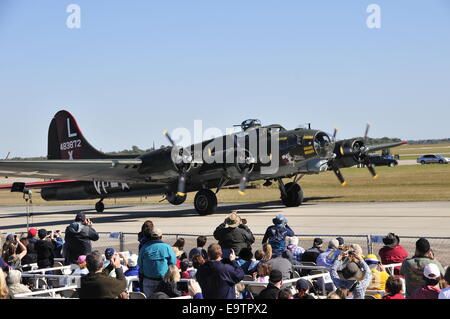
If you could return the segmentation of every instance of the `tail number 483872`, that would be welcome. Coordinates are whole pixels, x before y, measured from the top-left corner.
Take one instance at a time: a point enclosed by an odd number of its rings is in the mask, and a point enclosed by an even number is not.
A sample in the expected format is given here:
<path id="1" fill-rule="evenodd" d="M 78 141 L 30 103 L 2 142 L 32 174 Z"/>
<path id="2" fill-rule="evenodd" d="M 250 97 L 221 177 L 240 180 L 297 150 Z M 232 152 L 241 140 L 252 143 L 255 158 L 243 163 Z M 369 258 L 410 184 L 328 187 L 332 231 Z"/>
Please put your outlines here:
<path id="1" fill-rule="evenodd" d="M 61 151 L 73 149 L 77 148 L 81 148 L 81 146 L 82 144 L 80 139 L 75 140 L 66 142 L 60 144 L 60 149 Z"/>

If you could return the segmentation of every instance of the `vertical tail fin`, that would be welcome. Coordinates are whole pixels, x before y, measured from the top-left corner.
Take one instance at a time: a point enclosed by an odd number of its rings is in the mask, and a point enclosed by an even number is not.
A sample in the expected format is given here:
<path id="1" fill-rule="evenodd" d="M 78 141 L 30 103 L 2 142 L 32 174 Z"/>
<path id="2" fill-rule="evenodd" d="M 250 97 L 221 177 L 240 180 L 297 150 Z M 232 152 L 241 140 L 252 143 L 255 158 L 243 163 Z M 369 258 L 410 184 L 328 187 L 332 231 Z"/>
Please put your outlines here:
<path id="1" fill-rule="evenodd" d="M 79 159 L 102 159 L 107 158 L 107 155 L 97 150 L 85 139 L 80 130 L 74 117 L 68 112 L 63 110 L 56 113 L 50 124 L 48 135 L 48 153 L 47 158 L 50 160 L 55 160 L 60 159 L 64 160 Z"/>

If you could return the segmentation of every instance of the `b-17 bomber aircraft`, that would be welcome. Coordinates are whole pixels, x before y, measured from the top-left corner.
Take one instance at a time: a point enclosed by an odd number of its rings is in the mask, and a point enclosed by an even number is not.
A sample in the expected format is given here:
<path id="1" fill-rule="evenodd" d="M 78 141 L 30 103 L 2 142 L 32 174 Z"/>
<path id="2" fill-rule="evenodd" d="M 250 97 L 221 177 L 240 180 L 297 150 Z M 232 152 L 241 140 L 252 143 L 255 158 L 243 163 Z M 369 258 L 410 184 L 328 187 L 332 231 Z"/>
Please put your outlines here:
<path id="1" fill-rule="evenodd" d="M 406 143 L 401 142 L 372 146 L 366 146 L 368 125 L 364 138 L 358 138 L 335 141 L 336 129 L 332 136 L 320 130 L 308 128 L 300 128 L 288 130 L 277 124 L 262 126 L 260 121 L 255 119 L 245 120 L 240 126 L 242 131 L 214 138 L 185 147 L 178 146 L 166 130 L 164 133 L 172 146 L 154 150 L 141 155 L 108 155 L 95 149 L 84 137 L 74 118 L 69 112 L 62 110 L 55 115 L 50 124 L 48 135 L 48 149 L 47 160 L 0 160 L 0 175 L 10 177 L 21 177 L 45 179 L 47 181 L 32 183 L 17 183 L 1 186 L 0 189 L 8 189 L 19 192 L 33 188 L 41 189 L 41 197 L 46 201 L 99 199 L 95 206 L 98 212 L 104 211 L 104 198 L 134 197 L 161 194 L 173 205 L 180 205 L 185 201 L 187 192 L 197 192 L 194 199 L 195 210 L 201 215 L 212 214 L 217 206 L 217 194 L 224 186 L 239 185 L 238 192 L 244 194 L 249 181 L 265 180 L 264 186 L 272 185 L 272 181 L 278 182 L 282 203 L 287 207 L 300 206 L 303 200 L 303 191 L 298 182 L 305 174 L 317 174 L 324 171 L 333 170 L 341 183 L 346 183 L 339 169 L 353 166 L 357 164 L 366 164 L 375 178 L 375 171 L 366 158 L 367 153 L 393 147 Z M 293 181 L 285 184 L 282 178 L 293 178 Z"/>

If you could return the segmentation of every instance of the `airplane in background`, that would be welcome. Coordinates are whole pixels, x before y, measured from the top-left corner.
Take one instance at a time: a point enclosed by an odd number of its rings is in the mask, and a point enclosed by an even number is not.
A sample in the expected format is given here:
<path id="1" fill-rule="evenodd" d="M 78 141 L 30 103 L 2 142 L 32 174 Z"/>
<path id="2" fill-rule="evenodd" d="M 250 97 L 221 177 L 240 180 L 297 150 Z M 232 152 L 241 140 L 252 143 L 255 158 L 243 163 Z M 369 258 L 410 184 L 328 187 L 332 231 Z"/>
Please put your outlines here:
<path id="1" fill-rule="evenodd" d="M 56 113 L 50 124 L 48 135 L 48 147 L 47 160 L 0 160 L 0 176 L 45 179 L 45 182 L 25 183 L 16 183 L 0 186 L 0 189 L 8 189 L 14 192 L 22 192 L 26 189 L 36 188 L 41 190 L 41 197 L 48 201 L 99 199 L 95 206 L 96 212 L 103 212 L 105 207 L 103 202 L 104 198 L 136 197 L 159 194 L 164 194 L 166 199 L 173 205 L 180 205 L 185 201 L 187 192 L 197 192 L 194 199 L 194 207 L 200 215 L 212 214 L 217 206 L 217 193 L 226 185 L 239 185 L 239 193 L 244 195 L 248 181 L 265 180 L 264 186 L 270 186 L 274 180 L 278 183 L 282 202 L 287 207 L 300 206 L 303 200 L 303 191 L 298 182 L 305 174 L 316 174 L 328 170 L 333 170 L 342 185 L 346 184 L 340 168 L 363 164 L 367 165 L 373 177 L 377 177 L 372 164 L 368 162 L 367 153 L 402 145 L 407 142 L 398 142 L 372 146 L 367 146 L 368 125 L 363 139 L 358 138 L 335 141 L 336 132 L 331 136 L 323 131 L 309 128 L 297 128 L 290 131 L 277 124 L 262 126 L 260 120 L 250 119 L 241 123 L 242 131 L 207 140 L 184 148 L 177 146 L 167 131 L 164 132 L 171 146 L 151 151 L 141 155 L 108 155 L 95 149 L 84 137 L 75 119 L 68 111 L 63 110 Z M 258 141 L 256 151 L 252 145 L 253 136 Z M 284 183 L 282 178 L 293 178 L 292 182 Z M 261 147 L 266 149 L 265 156 L 259 153 Z M 273 163 L 277 163 L 275 169 L 270 170 Z"/>

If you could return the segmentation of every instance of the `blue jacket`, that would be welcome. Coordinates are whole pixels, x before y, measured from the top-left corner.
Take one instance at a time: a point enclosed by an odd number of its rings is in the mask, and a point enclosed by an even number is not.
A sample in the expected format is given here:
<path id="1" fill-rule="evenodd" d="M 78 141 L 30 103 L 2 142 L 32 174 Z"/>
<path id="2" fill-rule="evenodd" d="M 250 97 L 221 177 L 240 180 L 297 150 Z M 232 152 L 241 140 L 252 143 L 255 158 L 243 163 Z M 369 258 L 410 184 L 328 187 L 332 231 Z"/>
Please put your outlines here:
<path id="1" fill-rule="evenodd" d="M 129 267 L 127 271 L 124 273 L 125 277 L 134 276 L 139 276 L 139 266 L 134 266 L 136 267 Z M 134 280 L 132 287 L 134 292 L 140 292 L 140 287 L 139 282 L 135 281 Z"/>
<path id="2" fill-rule="evenodd" d="M 281 225 L 273 225 L 268 227 L 263 238 L 262 242 L 264 245 L 267 241 L 272 247 L 272 253 L 276 256 L 281 255 L 287 246 L 285 240 L 287 236 L 291 237 L 295 235 L 292 229 L 287 225 L 279 224 Z"/>
<path id="3" fill-rule="evenodd" d="M 157 279 L 163 279 L 168 270 L 169 265 L 176 265 L 176 257 L 172 248 L 169 244 L 163 242 L 158 240 L 153 240 L 145 243 L 141 248 L 139 252 L 138 264 L 140 271 L 146 278 Z"/>
<path id="4" fill-rule="evenodd" d="M 327 267 L 330 271 L 335 261 L 341 252 L 342 251 L 338 249 L 336 250 L 332 249 L 328 249 L 328 250 L 322 253 L 317 257 L 316 264 L 318 266 L 322 266 Z"/>
<path id="5" fill-rule="evenodd" d="M 202 293 L 205 299 L 236 299 L 235 284 L 239 283 L 244 278 L 244 272 L 235 260 L 224 264 L 222 261 L 208 261 L 201 266 L 200 266 L 196 274 L 196 278 L 202 290 Z"/>

